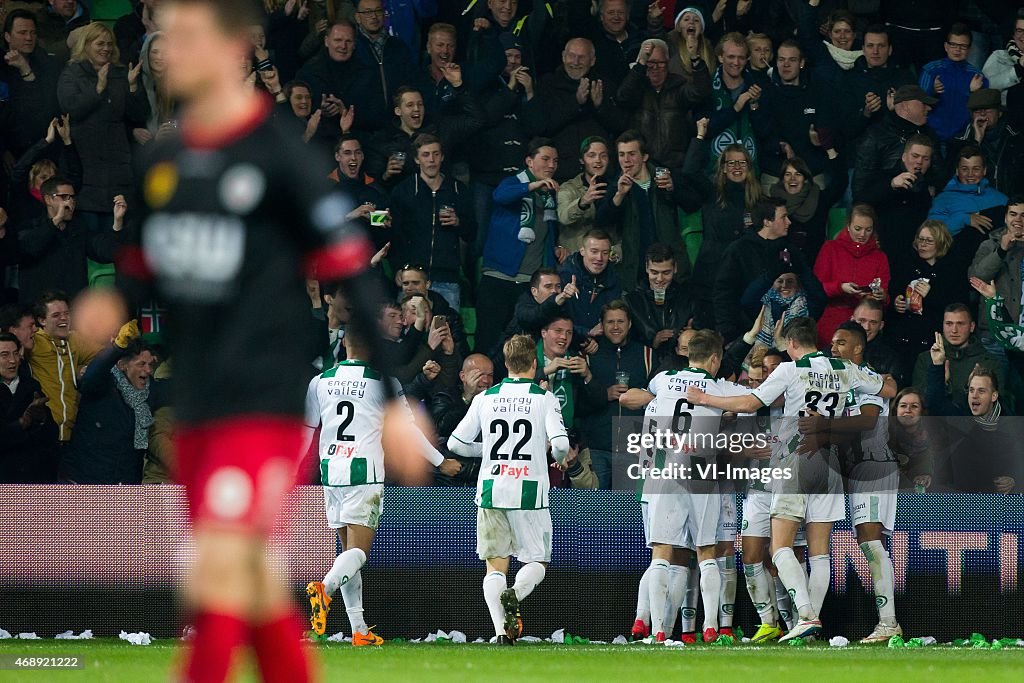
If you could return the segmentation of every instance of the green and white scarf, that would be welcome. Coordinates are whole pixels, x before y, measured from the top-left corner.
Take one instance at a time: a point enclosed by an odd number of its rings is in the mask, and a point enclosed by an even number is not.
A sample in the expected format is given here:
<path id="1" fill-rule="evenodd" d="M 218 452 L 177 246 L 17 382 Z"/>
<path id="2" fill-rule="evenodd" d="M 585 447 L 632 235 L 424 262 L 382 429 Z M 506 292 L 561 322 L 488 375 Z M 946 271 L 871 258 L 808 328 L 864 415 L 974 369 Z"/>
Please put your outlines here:
<path id="1" fill-rule="evenodd" d="M 534 229 L 535 221 L 535 196 L 541 200 L 543 212 L 543 220 L 548 221 L 557 221 L 557 203 L 555 194 L 549 191 L 539 191 L 537 192 L 528 192 L 521 201 L 519 240 L 527 244 L 532 243 L 536 238 L 536 233 Z M 516 176 L 519 181 L 528 185 L 538 179 L 527 169 L 525 169 Z"/>
<path id="2" fill-rule="evenodd" d="M 564 425 L 568 429 L 572 428 L 574 420 L 574 390 L 572 374 L 567 369 L 563 369 L 548 378 L 548 389 L 558 398 L 561 408 Z M 542 341 L 537 341 L 537 365 L 542 371 L 546 364 Z"/>

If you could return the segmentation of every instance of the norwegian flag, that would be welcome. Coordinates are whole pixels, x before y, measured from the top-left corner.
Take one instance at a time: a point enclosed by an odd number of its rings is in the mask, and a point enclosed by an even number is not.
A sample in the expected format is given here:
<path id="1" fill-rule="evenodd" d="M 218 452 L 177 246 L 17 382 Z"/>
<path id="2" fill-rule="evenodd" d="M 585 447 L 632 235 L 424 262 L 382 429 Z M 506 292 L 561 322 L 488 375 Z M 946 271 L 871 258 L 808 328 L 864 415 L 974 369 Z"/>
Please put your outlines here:
<path id="1" fill-rule="evenodd" d="M 166 309 L 156 302 L 151 300 L 141 306 L 139 312 L 140 329 L 143 334 L 159 333 L 162 329 L 165 321 Z"/>

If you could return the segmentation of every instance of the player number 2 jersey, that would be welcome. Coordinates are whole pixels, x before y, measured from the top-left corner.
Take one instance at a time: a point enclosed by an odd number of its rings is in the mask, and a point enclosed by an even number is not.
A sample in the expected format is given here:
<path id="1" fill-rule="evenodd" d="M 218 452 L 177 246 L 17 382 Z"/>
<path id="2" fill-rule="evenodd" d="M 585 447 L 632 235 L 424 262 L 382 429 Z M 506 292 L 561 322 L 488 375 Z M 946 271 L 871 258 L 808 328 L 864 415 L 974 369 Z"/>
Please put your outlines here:
<path id="1" fill-rule="evenodd" d="M 340 487 L 384 483 L 384 456 L 381 444 L 381 434 L 387 400 L 384 391 L 382 375 L 361 361 L 344 361 L 310 381 L 306 402 L 306 425 L 312 428 L 321 427 L 318 449 L 322 485 Z M 401 396 L 401 386 L 391 378 L 395 395 Z"/>
<path id="2" fill-rule="evenodd" d="M 549 506 L 548 443 L 556 439 L 568 440 L 557 398 L 530 380 L 509 378 L 475 397 L 466 416 L 451 435 L 466 445 L 472 443 L 478 435 L 482 436 L 482 459 L 476 497 L 476 504 L 482 508 L 507 509 L 541 509 Z"/>

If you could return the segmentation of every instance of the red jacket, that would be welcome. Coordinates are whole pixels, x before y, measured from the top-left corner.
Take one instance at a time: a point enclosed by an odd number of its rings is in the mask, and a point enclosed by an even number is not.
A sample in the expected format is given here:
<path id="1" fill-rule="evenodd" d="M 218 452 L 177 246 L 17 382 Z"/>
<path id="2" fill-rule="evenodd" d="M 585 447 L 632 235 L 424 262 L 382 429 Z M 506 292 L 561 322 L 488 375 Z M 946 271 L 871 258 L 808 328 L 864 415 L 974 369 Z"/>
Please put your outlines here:
<path id="1" fill-rule="evenodd" d="M 842 283 L 851 282 L 862 287 L 868 287 L 875 278 L 880 278 L 883 292 L 887 292 L 890 278 L 889 266 L 886 254 L 882 252 L 874 235 L 866 244 L 855 243 L 851 238 L 848 230 L 844 229 L 834 238 L 825 243 L 819 253 L 813 269 L 829 299 L 818 325 L 819 347 L 826 348 L 830 346 L 832 336 L 839 324 L 851 317 L 862 297 L 847 294 L 842 291 Z M 886 305 L 889 301 L 886 294 L 886 300 L 880 303 Z"/>

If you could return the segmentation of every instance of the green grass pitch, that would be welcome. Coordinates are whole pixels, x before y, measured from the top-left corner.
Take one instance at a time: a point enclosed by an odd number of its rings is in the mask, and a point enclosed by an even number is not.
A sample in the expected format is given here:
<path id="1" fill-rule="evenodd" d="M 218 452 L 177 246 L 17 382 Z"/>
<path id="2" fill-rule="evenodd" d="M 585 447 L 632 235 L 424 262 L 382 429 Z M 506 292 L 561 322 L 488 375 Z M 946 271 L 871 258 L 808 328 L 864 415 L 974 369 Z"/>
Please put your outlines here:
<path id="1" fill-rule="evenodd" d="M 1020 681 L 1024 665 L 1024 648 L 1009 648 L 997 651 L 937 646 L 911 650 L 892 650 L 882 647 L 829 648 L 824 642 L 800 648 L 778 646 L 756 647 L 747 645 L 725 648 L 699 645 L 678 648 L 638 645 L 626 646 L 523 644 L 510 648 L 482 645 L 386 643 L 382 648 L 353 648 L 347 643 L 323 643 L 315 645 L 321 681 L 430 682 L 505 680 L 520 682 L 678 680 L 678 675 L 696 675 L 702 680 L 805 680 L 809 678 L 830 683 L 879 680 L 935 682 L 949 680 Z M 64 682 L 143 683 L 166 681 L 180 644 L 160 640 L 149 646 L 135 646 L 109 639 L 86 641 L 0 641 L 0 656 L 82 656 L 86 665 L 83 670 L 47 671 L 0 671 L 0 683 Z M 236 681 L 258 681 L 250 667 Z"/>

